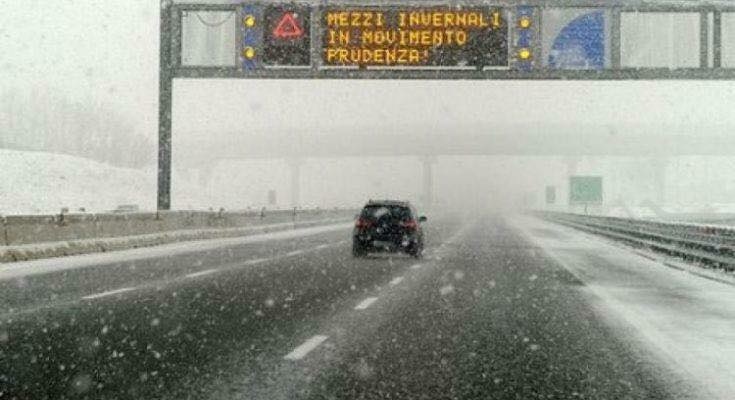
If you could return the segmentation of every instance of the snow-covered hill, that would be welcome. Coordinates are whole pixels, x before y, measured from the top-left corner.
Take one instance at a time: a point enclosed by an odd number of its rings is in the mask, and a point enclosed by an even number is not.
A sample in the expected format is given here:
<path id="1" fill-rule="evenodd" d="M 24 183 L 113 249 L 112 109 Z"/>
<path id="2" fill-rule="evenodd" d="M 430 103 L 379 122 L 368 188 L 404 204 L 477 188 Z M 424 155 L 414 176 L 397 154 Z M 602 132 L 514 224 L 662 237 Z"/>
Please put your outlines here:
<path id="1" fill-rule="evenodd" d="M 62 207 L 67 207 L 73 212 L 83 208 L 90 212 L 108 211 L 124 204 L 136 204 L 142 210 L 154 210 L 156 206 L 156 174 L 154 166 L 143 170 L 121 168 L 83 158 L 58 154 L 0 149 L 0 215 L 22 214 L 59 213 Z M 179 181 L 181 185 L 187 183 Z"/>

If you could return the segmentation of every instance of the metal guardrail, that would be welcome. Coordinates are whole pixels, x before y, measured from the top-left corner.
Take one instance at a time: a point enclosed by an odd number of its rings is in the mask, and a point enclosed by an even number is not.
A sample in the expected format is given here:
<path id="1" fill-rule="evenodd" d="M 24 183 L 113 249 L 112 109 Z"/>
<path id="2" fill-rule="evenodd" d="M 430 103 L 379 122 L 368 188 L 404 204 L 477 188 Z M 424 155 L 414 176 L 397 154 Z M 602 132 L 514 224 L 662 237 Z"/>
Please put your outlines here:
<path id="1" fill-rule="evenodd" d="M 551 212 L 541 212 L 536 214 L 547 220 L 588 232 L 628 243 L 637 247 L 642 247 L 682 258 L 689 261 L 696 261 L 712 267 L 718 267 L 728 271 L 735 271 L 735 228 L 687 223 L 668 222 L 575 214 Z"/>

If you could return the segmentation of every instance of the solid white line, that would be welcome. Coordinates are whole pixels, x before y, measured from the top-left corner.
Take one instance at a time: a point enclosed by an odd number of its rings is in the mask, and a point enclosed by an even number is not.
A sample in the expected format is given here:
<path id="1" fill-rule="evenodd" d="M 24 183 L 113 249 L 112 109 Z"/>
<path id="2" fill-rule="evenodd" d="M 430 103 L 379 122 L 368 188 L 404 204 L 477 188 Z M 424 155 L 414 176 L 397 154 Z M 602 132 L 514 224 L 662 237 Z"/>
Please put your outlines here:
<path id="1" fill-rule="evenodd" d="M 404 278 L 402 277 L 397 277 L 390 281 L 390 285 L 394 286 L 400 283 Z"/>
<path id="2" fill-rule="evenodd" d="M 198 271 L 200 272 L 192 273 L 185 276 L 188 278 L 193 278 L 202 276 L 214 273 L 218 271 L 219 270 L 213 269 L 207 269 L 209 270 Z"/>
<path id="3" fill-rule="evenodd" d="M 420 264 L 415 264 L 410 267 L 412 269 L 418 269 L 422 267 L 422 265 Z"/>
<path id="4" fill-rule="evenodd" d="M 126 287 L 128 288 L 123 288 L 105 292 L 98 293 L 82 297 L 82 299 L 87 300 L 97 299 L 100 298 L 114 295 L 131 291 L 135 290 L 137 288 L 131 287 Z"/>
<path id="5" fill-rule="evenodd" d="M 291 352 L 284 356 L 284 359 L 291 360 L 297 360 L 301 359 L 317 347 L 322 343 L 328 339 L 328 336 L 320 335 L 315 335 L 296 348 Z"/>
<path id="6" fill-rule="evenodd" d="M 378 297 L 368 297 L 360 303 L 353 309 L 358 310 L 362 310 L 366 309 L 371 306 L 374 302 L 378 300 Z"/>

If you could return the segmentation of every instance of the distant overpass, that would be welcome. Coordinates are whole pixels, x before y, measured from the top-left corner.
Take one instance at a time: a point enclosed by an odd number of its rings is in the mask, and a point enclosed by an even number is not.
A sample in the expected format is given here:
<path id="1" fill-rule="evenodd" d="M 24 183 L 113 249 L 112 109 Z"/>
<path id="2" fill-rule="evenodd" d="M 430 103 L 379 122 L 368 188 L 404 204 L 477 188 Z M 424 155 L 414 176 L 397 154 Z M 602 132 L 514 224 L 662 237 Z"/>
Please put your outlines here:
<path id="1" fill-rule="evenodd" d="M 338 134 L 289 135 L 285 134 L 258 135 L 234 133 L 227 135 L 220 133 L 215 136 L 205 133 L 196 134 L 191 133 L 176 136 L 174 156 L 174 165 L 185 168 L 200 169 L 200 179 L 208 180 L 216 163 L 224 159 L 282 159 L 288 163 L 291 170 L 291 204 L 300 205 L 300 168 L 304 159 L 313 158 L 374 157 L 414 157 L 421 162 L 423 197 L 426 204 L 432 204 L 434 182 L 433 171 L 438 156 L 524 156 L 565 157 L 568 161 L 570 174 L 574 169 L 575 159 L 586 156 L 605 156 L 636 157 L 652 159 L 651 167 L 659 177 L 656 189 L 656 199 L 662 199 L 665 190 L 663 178 L 667 157 L 700 155 L 705 156 L 735 156 L 735 135 L 640 134 L 595 133 L 585 134 L 545 134 L 536 132 L 524 134 Z"/>
<path id="2" fill-rule="evenodd" d="M 175 141 L 175 162 L 195 166 L 221 159 L 327 158 L 342 157 L 464 156 L 565 156 L 569 157 L 596 156 L 662 157 L 699 155 L 714 156 L 735 156 L 735 135 L 692 135 L 568 134 L 433 134 L 393 134 L 259 135 L 255 136 L 237 133 L 216 135 L 221 139 L 214 140 L 212 135 L 204 133 L 198 134 L 180 134 Z"/>

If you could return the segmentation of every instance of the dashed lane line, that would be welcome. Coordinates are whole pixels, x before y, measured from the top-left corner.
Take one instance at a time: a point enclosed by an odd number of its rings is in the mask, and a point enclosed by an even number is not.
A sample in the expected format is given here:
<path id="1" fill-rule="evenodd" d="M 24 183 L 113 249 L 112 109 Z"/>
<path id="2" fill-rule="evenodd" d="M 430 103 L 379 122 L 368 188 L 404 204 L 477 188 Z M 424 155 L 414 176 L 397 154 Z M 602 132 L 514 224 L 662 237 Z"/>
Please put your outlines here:
<path id="1" fill-rule="evenodd" d="M 97 299 L 127 292 L 132 291 L 137 289 L 134 287 L 127 287 L 125 288 L 124 288 L 93 294 L 81 297 L 85 300 L 90 300 Z"/>
<path id="2" fill-rule="evenodd" d="M 140 289 L 140 287 L 126 287 L 124 288 L 102 292 L 81 297 L 84 300 L 93 300 Z M 188 274 L 183 277 L 189 279 L 200 277 L 232 269 L 233 268 L 221 268 L 219 269 L 209 269 Z M 249 266 L 263 263 L 276 260 L 281 257 L 273 257 L 271 258 L 258 258 L 245 261 L 239 264 L 241 266 Z M 306 250 L 296 250 L 283 255 L 287 257 L 306 253 Z"/>
<path id="3" fill-rule="evenodd" d="M 216 269 L 207 269 L 209 270 L 198 271 L 200 272 L 191 273 L 186 275 L 186 278 L 194 278 L 211 274 L 218 272 L 218 270 Z"/>
<path id="4" fill-rule="evenodd" d="M 405 278 L 401 277 L 397 277 L 390 281 L 390 285 L 393 286 L 397 285 Z"/>
<path id="5" fill-rule="evenodd" d="M 320 335 L 315 335 L 296 348 L 285 356 L 284 355 L 284 359 L 289 360 L 300 360 L 317 347 L 321 344 L 328 339 L 328 336 Z"/>
<path id="6" fill-rule="evenodd" d="M 371 306 L 374 302 L 378 300 L 378 297 L 368 297 L 357 305 L 354 309 L 357 310 L 364 310 Z"/>

